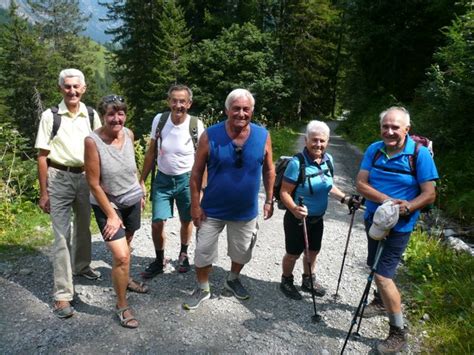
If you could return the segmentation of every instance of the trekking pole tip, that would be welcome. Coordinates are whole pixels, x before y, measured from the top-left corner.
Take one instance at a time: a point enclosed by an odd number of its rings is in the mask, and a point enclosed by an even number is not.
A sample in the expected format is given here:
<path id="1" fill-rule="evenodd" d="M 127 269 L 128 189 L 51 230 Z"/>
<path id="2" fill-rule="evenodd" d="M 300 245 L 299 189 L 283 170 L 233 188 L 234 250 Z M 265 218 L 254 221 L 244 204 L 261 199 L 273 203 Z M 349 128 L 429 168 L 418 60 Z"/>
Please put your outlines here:
<path id="1" fill-rule="evenodd" d="M 311 318 L 313 323 L 317 323 L 320 322 L 322 318 L 321 315 L 317 314 L 314 314 Z"/>

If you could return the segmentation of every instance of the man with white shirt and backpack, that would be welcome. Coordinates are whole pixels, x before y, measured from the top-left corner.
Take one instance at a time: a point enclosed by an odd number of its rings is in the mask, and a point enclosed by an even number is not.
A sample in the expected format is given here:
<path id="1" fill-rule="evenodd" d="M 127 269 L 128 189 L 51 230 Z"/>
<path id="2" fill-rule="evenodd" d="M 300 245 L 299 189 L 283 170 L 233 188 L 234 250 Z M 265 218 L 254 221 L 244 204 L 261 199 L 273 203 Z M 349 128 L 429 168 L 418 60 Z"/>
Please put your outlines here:
<path id="1" fill-rule="evenodd" d="M 148 175 L 156 163 L 157 172 L 153 179 L 151 191 L 152 199 L 152 237 L 156 254 L 156 258 L 145 270 L 142 274 L 143 278 L 150 279 L 163 272 L 166 264 L 164 253 L 166 237 L 164 227 L 167 219 L 173 217 L 173 209 L 175 201 L 178 211 L 181 224 L 180 232 L 181 246 L 178 258 L 178 272 L 187 272 L 190 268 L 188 256 L 188 247 L 192 237 L 192 221 L 190 213 L 190 198 L 189 179 L 194 160 L 195 151 L 199 137 L 204 130 L 203 122 L 187 113 L 192 104 L 192 90 L 185 85 L 172 85 L 168 91 L 168 104 L 171 111 L 158 114 L 153 120 L 150 137 L 150 142 L 146 155 L 140 181 L 143 187 Z"/>

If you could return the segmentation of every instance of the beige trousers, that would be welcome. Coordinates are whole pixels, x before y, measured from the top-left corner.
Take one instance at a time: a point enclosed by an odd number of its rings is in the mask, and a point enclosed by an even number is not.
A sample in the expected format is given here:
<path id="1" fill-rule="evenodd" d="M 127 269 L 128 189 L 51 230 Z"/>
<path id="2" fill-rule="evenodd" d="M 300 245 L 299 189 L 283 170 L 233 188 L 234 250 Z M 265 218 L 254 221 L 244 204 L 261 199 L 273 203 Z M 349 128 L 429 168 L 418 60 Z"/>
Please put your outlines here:
<path id="1" fill-rule="evenodd" d="M 53 255 L 52 260 L 54 272 L 54 301 L 71 301 L 74 295 L 73 274 L 80 274 L 90 269 L 91 255 L 91 244 L 90 221 L 91 208 L 89 201 L 89 188 L 84 173 L 79 174 L 63 171 L 49 167 L 48 172 L 48 190 L 50 201 L 50 213 L 54 236 Z"/>

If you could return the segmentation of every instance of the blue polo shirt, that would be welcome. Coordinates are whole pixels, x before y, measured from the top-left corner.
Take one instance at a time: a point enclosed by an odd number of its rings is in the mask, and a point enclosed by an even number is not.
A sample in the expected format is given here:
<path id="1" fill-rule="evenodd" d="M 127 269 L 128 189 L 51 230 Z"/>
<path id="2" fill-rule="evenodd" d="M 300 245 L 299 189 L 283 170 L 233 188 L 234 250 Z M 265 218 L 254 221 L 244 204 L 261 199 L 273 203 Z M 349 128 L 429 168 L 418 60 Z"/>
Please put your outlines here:
<path id="1" fill-rule="evenodd" d="M 320 165 L 313 161 L 309 156 L 306 148 L 304 148 L 303 153 L 305 160 L 306 168 L 305 170 L 306 178 L 303 186 L 301 183 L 296 186 L 296 190 L 293 196 L 296 204 L 298 204 L 298 197 L 304 197 L 304 203 L 307 207 L 309 216 L 321 216 L 325 214 L 328 204 L 328 195 L 333 185 L 333 179 L 330 173 L 327 161 L 330 160 L 333 162 L 332 156 L 325 152 Z M 288 164 L 283 177 L 284 181 L 294 185 L 296 185 L 298 180 L 300 165 L 298 157 L 293 157 Z M 316 174 L 316 176 L 309 178 L 312 174 Z M 311 183 L 312 195 L 310 188 Z"/>
<path id="2" fill-rule="evenodd" d="M 379 141 L 372 144 L 367 148 L 359 169 L 369 171 L 369 177 L 368 182 L 373 188 L 395 199 L 412 200 L 421 193 L 420 184 L 429 181 L 433 181 L 439 178 L 437 170 L 434 161 L 427 148 L 422 145 L 419 149 L 416 164 L 416 176 L 383 170 L 379 167 L 404 171 L 411 173 L 410 162 L 410 156 L 415 153 L 416 144 L 408 135 L 404 150 L 390 158 L 386 153 L 383 141 Z M 412 212 L 409 218 L 401 218 L 393 229 L 395 232 L 411 232 L 419 216 L 420 210 Z M 371 221 L 373 215 L 379 204 L 367 199 L 366 206 L 365 219 Z M 372 161 L 377 151 L 381 151 L 382 153 L 372 167 Z"/>

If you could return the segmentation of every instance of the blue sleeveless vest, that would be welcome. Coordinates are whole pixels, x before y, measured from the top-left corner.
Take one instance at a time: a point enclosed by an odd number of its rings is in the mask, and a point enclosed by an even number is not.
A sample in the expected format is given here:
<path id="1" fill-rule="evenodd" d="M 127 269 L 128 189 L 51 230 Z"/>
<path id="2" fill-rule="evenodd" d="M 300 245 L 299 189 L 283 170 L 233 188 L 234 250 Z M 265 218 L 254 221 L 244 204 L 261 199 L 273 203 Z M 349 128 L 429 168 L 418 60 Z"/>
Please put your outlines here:
<path id="1" fill-rule="evenodd" d="M 207 132 L 209 143 L 209 157 L 207 165 L 208 179 L 201 205 L 207 216 L 217 219 L 235 221 L 249 221 L 258 216 L 258 197 L 265 151 L 265 145 L 269 131 L 260 126 L 250 123 L 250 135 L 240 151 L 233 143 L 226 131 L 224 121 L 208 128 Z"/>

